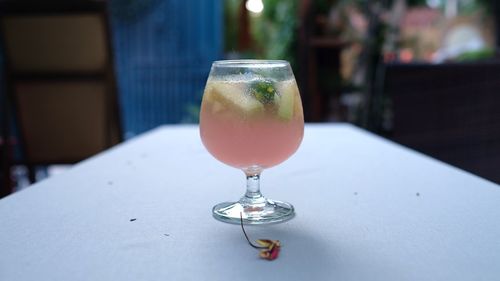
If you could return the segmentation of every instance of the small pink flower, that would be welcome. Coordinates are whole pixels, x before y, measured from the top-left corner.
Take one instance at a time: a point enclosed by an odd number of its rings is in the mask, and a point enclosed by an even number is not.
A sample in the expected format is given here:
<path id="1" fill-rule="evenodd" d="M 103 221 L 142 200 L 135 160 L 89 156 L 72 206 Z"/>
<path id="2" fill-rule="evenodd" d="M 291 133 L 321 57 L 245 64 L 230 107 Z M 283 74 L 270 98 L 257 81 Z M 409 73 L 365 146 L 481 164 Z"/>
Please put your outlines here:
<path id="1" fill-rule="evenodd" d="M 260 239 L 255 241 L 264 248 L 260 252 L 259 256 L 264 259 L 271 260 L 278 258 L 281 246 L 279 240 L 274 240 Z"/>
<path id="2" fill-rule="evenodd" d="M 244 228 L 242 214 L 240 213 L 241 228 L 242 228 L 244 234 L 246 239 L 248 242 L 253 248 L 260 249 L 260 251 L 259 256 L 264 259 L 269 260 L 274 260 L 278 258 L 280 252 L 281 246 L 280 241 L 278 240 L 260 239 L 256 240 L 256 241 L 258 245 L 253 244 L 248 237 Z"/>

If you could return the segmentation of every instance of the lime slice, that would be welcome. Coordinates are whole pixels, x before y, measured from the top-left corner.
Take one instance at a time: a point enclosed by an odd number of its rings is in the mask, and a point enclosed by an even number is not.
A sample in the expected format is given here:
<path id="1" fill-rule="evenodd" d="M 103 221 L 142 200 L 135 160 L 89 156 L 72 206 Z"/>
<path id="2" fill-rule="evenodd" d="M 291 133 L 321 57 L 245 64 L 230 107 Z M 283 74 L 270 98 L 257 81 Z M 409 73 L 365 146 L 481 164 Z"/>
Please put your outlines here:
<path id="1" fill-rule="evenodd" d="M 294 106 L 295 92 L 292 86 L 286 86 L 288 87 L 283 87 L 284 89 L 280 92 L 281 96 L 279 101 L 278 116 L 283 119 L 285 120 L 289 120 L 292 118 L 294 110 Z"/>
<path id="2" fill-rule="evenodd" d="M 221 111 L 221 105 L 225 108 L 231 109 L 245 113 L 256 113 L 260 112 L 264 110 L 264 106 L 258 101 L 248 96 L 245 92 L 245 85 L 242 83 L 213 83 L 211 88 L 211 92 L 209 96 L 209 100 L 220 103 L 220 105 L 217 105 L 217 111 Z"/>

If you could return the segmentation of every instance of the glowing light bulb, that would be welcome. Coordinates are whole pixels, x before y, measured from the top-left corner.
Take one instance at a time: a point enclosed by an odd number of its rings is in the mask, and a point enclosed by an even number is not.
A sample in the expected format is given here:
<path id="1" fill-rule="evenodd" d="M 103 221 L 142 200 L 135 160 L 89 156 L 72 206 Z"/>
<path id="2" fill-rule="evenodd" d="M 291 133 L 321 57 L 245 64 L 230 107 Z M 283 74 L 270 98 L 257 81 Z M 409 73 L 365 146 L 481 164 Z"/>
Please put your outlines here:
<path id="1" fill-rule="evenodd" d="M 254 13 L 260 13 L 263 11 L 264 7 L 262 0 L 247 0 L 245 4 L 246 9 Z"/>

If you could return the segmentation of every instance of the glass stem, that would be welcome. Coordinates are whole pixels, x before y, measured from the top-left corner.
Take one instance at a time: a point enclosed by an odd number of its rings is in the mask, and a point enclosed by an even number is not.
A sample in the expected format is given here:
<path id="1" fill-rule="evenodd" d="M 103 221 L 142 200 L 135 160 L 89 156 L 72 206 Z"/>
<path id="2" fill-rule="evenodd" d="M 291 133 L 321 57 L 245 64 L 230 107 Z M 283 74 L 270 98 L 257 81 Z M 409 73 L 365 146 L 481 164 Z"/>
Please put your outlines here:
<path id="1" fill-rule="evenodd" d="M 253 174 L 251 175 L 247 175 L 246 178 L 247 179 L 246 188 L 245 199 L 255 204 L 261 203 L 265 201 L 265 199 L 262 195 L 260 191 L 260 174 Z"/>

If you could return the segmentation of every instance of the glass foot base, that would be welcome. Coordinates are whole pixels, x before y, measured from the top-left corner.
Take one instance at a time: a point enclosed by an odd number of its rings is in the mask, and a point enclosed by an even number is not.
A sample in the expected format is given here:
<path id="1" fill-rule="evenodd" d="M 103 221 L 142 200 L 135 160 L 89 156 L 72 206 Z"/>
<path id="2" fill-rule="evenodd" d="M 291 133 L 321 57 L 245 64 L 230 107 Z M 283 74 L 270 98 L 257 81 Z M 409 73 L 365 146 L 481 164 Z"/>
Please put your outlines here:
<path id="1" fill-rule="evenodd" d="M 226 202 L 218 204 L 213 207 L 213 215 L 215 219 L 223 222 L 235 224 L 240 224 L 240 213 L 242 213 L 243 223 L 256 225 L 263 224 L 269 224 L 285 222 L 293 218 L 295 214 L 294 208 L 291 204 L 284 202 L 267 199 L 265 199 L 258 203 L 250 204 L 246 204 L 244 197 L 241 201 L 235 202 Z"/>

